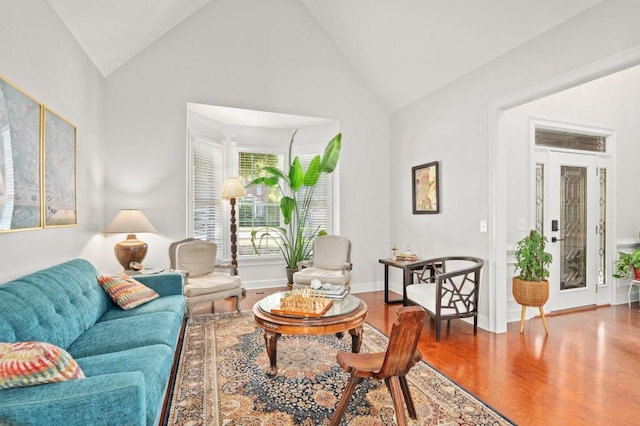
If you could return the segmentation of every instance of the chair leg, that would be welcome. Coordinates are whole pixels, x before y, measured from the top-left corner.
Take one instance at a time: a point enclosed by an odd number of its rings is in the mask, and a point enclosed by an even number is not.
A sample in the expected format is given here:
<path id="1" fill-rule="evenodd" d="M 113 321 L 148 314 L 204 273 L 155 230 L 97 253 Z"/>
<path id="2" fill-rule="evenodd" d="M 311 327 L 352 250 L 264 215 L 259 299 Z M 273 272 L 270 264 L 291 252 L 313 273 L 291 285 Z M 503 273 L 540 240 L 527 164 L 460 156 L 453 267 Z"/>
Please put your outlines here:
<path id="1" fill-rule="evenodd" d="M 441 324 L 441 320 L 437 318 L 435 319 L 436 337 L 436 341 L 439 342 L 440 340 Z"/>
<path id="2" fill-rule="evenodd" d="M 414 404 L 412 399 L 407 381 L 405 376 L 399 376 L 399 379 L 406 406 L 407 406 L 407 410 L 409 414 L 410 418 L 416 420 L 417 416 Z"/>
<path id="3" fill-rule="evenodd" d="M 215 313 L 215 301 L 211 301 L 211 307 L 210 311 L 212 314 Z"/>
<path id="4" fill-rule="evenodd" d="M 355 387 L 362 379 L 356 376 L 352 375 L 349 380 L 347 384 L 340 400 L 332 417 L 330 422 L 330 426 L 338 426 L 340 423 L 352 396 Z"/>
<path id="5" fill-rule="evenodd" d="M 239 314 L 241 312 L 241 308 L 240 304 L 241 300 L 241 296 L 236 296 L 236 309 Z"/>
<path id="6" fill-rule="evenodd" d="M 401 389 L 400 382 L 398 376 L 392 376 L 390 379 L 391 396 L 392 396 L 394 407 L 395 412 L 398 426 L 407 426 L 407 421 L 406 417 L 404 413 L 403 398 L 403 394 Z"/>
<path id="7" fill-rule="evenodd" d="M 474 314 L 474 335 L 477 335 L 478 319 L 477 312 L 475 316 Z"/>

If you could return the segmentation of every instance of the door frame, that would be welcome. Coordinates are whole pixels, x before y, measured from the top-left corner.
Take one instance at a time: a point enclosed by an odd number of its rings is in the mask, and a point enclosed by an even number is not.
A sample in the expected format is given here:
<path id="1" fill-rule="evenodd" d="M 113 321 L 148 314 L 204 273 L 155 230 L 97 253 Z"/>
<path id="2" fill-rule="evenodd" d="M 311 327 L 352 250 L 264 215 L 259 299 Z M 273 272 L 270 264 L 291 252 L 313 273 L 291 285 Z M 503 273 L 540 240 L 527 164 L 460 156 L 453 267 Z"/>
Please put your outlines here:
<path id="1" fill-rule="evenodd" d="M 510 290 L 512 269 L 509 264 L 508 255 L 509 246 L 507 239 L 507 146 L 509 141 L 500 135 L 499 129 L 504 111 L 517 106 L 614 73 L 640 64 L 640 46 L 635 46 L 626 50 L 615 53 L 610 56 L 596 62 L 588 64 L 527 87 L 509 92 L 489 102 L 488 115 L 489 148 L 488 152 L 489 176 L 489 260 L 487 265 L 489 286 L 488 293 L 489 304 L 488 325 L 491 332 L 502 333 L 507 332 L 508 312 L 508 295 Z M 611 190 L 609 197 L 609 207 L 617 206 L 615 194 L 616 182 L 615 168 L 607 175 Z M 617 229 L 615 216 L 610 215 L 608 236 L 615 241 Z M 611 299 L 612 303 L 623 302 L 615 290 Z M 615 159 L 615 141 L 612 147 L 612 154 Z"/>
<path id="2" fill-rule="evenodd" d="M 529 122 L 529 135 L 530 163 L 529 184 L 530 204 L 529 215 L 531 219 L 535 218 L 536 208 L 533 196 L 536 192 L 536 163 L 544 163 L 547 167 L 549 159 L 548 153 L 552 151 L 573 154 L 586 154 L 596 156 L 596 169 L 607 169 L 606 196 L 606 236 L 605 243 L 606 247 L 604 283 L 600 283 L 596 280 L 596 294 L 594 300 L 596 305 L 615 304 L 615 292 L 616 281 L 612 276 L 612 266 L 616 256 L 617 245 L 615 235 L 615 190 L 614 180 L 615 172 L 614 168 L 615 162 L 616 132 L 612 129 L 578 124 L 534 117 L 530 117 Z M 539 146 L 535 146 L 535 135 L 536 129 L 541 129 L 561 131 L 604 137 L 606 141 L 606 152 L 592 152 Z M 545 202 L 545 222 L 548 217 L 548 206 Z M 549 240 L 552 235 L 548 235 Z"/>

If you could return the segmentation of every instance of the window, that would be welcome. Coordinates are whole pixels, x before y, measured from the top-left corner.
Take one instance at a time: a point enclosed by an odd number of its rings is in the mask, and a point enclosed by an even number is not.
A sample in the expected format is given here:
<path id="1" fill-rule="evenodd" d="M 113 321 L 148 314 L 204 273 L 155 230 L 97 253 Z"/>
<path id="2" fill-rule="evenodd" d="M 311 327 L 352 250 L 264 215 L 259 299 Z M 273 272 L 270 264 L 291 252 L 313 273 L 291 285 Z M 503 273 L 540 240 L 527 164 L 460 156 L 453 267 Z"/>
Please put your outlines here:
<path id="1" fill-rule="evenodd" d="M 189 196 L 190 194 L 189 206 L 190 204 L 189 225 L 192 237 L 215 242 L 218 246 L 218 256 L 221 260 L 226 250 L 223 241 L 223 206 L 221 195 L 223 184 L 223 168 L 224 150 L 221 143 L 210 139 L 193 135 L 190 139 L 190 167 L 191 175 Z"/>
<path id="2" fill-rule="evenodd" d="M 228 204 L 220 197 L 225 176 L 239 176 L 245 185 L 257 177 L 264 166 L 274 166 L 283 169 L 285 155 L 274 148 L 268 152 L 247 149 L 249 145 L 239 146 L 230 151 L 224 142 L 197 135 L 190 135 L 189 154 L 190 163 L 188 228 L 191 236 L 214 242 L 218 245 L 218 259 L 222 260 L 229 257 L 228 230 Z M 282 226 L 280 208 L 280 192 L 278 188 L 261 185 L 247 188 L 247 195 L 236 200 L 237 239 L 238 256 L 252 256 L 256 254 L 251 243 L 251 232 L 264 226 Z M 318 228 L 330 232 L 331 194 L 331 175 L 324 174 L 316 186 L 309 218 L 310 230 Z M 277 245 L 272 241 L 263 241 L 260 255 L 281 255 Z M 305 170 L 313 157 L 322 151 L 313 154 L 309 151 L 298 155 Z M 299 193 L 300 199 L 305 194 Z"/>
<path id="3" fill-rule="evenodd" d="M 238 201 L 238 255 L 251 255 L 255 254 L 251 241 L 251 231 L 266 226 L 281 226 L 280 207 L 280 193 L 278 187 L 268 187 L 264 185 L 247 187 L 247 195 Z M 272 166 L 282 169 L 282 155 L 268 153 L 246 152 L 238 152 L 238 173 L 245 185 L 260 176 L 260 171 L 263 167 Z M 258 253 L 263 254 L 278 254 L 279 250 L 276 244 L 270 240 L 264 240 Z"/>

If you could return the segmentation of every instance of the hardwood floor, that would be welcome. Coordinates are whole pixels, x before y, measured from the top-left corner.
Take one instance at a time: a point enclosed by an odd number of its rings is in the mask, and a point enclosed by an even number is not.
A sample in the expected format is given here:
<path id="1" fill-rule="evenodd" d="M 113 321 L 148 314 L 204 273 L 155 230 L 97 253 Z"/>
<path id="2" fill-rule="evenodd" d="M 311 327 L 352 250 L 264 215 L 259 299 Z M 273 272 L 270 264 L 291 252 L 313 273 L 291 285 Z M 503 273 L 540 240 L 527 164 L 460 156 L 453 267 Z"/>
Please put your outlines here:
<path id="1" fill-rule="evenodd" d="M 623 425 L 640 424 L 640 308 L 636 302 L 629 310 L 627 304 L 548 317 L 550 335 L 546 335 L 540 318 L 526 321 L 524 333 L 519 334 L 519 322 L 509 323 L 507 333 L 495 334 L 480 330 L 474 337 L 472 325 L 458 320 L 453 320 L 449 331 L 443 323 L 441 343 L 435 342 L 435 330 L 429 317 L 425 319 L 419 347 L 425 361 L 456 383 L 518 425 Z M 400 304 L 385 305 L 382 291 L 354 294 L 367 303 L 369 309 L 368 322 L 388 336 Z M 249 290 L 242 303 L 243 309 L 248 310 L 261 298 L 280 289 Z M 234 311 L 234 298 L 216 302 L 216 312 Z"/>

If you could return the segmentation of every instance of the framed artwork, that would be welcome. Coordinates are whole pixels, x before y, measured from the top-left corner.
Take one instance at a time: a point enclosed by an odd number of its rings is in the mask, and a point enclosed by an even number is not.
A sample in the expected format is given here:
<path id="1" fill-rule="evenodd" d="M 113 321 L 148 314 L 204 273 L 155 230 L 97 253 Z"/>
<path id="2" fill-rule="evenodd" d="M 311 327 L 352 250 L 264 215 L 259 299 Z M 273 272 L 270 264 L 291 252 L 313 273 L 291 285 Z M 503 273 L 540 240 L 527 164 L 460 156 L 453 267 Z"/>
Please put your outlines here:
<path id="1" fill-rule="evenodd" d="M 34 229 L 42 227 L 42 194 L 41 168 L 42 162 L 41 123 L 42 105 L 36 101 L 1 76 L 0 77 L 0 232 Z"/>
<path id="2" fill-rule="evenodd" d="M 439 163 L 436 161 L 412 167 L 412 184 L 413 214 L 434 214 L 439 213 L 440 206 L 439 193 Z"/>
<path id="3" fill-rule="evenodd" d="M 73 226 L 77 224 L 76 191 L 76 127 L 66 120 L 47 108 L 44 109 L 44 205 L 45 227 Z"/>

